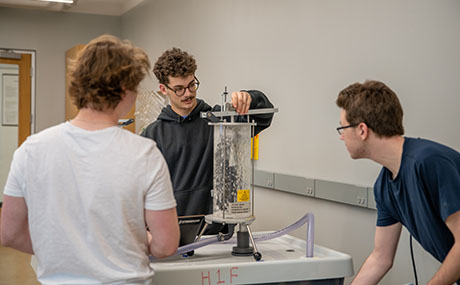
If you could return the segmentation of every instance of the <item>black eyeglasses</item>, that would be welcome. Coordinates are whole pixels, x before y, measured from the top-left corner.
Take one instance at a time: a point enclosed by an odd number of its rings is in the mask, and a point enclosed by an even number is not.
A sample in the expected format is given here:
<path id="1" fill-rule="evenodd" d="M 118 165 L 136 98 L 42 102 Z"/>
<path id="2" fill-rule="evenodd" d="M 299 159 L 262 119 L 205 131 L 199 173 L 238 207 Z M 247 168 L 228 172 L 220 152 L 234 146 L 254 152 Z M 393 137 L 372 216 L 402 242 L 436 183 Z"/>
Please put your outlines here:
<path id="1" fill-rule="evenodd" d="M 344 131 L 344 129 L 352 127 L 355 127 L 359 125 L 360 124 L 349 124 L 351 125 L 343 126 L 336 128 L 337 131 L 339 135 L 342 135 Z"/>
<path id="2" fill-rule="evenodd" d="M 183 96 L 185 94 L 185 90 L 187 89 L 191 92 L 196 92 L 199 87 L 200 83 L 198 79 L 195 76 L 194 79 L 189 85 L 185 87 L 181 86 L 177 86 L 173 88 L 172 88 L 165 84 L 166 87 L 171 90 L 179 97 Z"/>

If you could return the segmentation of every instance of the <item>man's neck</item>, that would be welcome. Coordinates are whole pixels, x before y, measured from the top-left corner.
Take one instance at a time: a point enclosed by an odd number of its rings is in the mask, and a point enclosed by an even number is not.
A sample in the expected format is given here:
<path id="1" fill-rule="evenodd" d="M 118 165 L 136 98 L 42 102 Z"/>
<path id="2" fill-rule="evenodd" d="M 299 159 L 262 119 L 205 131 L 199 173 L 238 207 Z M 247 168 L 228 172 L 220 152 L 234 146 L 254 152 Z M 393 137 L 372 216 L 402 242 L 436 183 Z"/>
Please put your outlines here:
<path id="1" fill-rule="evenodd" d="M 182 117 L 184 117 L 188 116 L 191 112 L 192 111 L 186 111 L 179 109 L 173 108 L 175 107 L 171 105 L 172 110 L 177 114 Z"/>
<path id="2" fill-rule="evenodd" d="M 81 128 L 88 130 L 95 130 L 102 129 L 118 125 L 118 116 L 116 112 L 104 111 L 98 111 L 88 108 L 80 109 L 76 117 L 70 121 L 74 125 Z"/>
<path id="3" fill-rule="evenodd" d="M 393 179 L 397 177 L 401 164 L 402 156 L 404 141 L 404 137 L 400 136 L 394 136 L 392 137 L 380 137 L 382 138 L 375 137 L 371 152 L 369 158 L 385 167 L 391 171 Z"/>

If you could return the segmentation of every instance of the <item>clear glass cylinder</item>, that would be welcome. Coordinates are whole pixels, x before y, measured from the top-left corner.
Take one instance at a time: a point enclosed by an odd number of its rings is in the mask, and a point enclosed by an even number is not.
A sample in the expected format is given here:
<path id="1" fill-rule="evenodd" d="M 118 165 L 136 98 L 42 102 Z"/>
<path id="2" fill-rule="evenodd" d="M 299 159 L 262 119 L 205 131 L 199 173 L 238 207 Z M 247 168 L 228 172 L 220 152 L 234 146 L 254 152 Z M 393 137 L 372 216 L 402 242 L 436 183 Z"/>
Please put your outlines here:
<path id="1" fill-rule="evenodd" d="M 251 177 L 252 173 L 251 162 L 251 123 L 214 123 L 214 179 L 213 216 L 224 219 L 237 219 L 252 217 L 252 198 Z"/>

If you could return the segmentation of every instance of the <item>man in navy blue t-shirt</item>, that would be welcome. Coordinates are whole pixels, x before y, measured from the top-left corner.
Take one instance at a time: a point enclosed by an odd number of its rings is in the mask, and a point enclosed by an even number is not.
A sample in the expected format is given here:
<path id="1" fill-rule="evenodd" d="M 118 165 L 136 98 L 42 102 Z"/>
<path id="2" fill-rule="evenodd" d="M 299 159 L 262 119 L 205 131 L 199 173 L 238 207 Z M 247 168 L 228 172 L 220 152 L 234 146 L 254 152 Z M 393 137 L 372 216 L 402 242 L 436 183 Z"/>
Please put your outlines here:
<path id="1" fill-rule="evenodd" d="M 336 103 L 341 108 L 339 133 L 353 159 L 365 158 L 373 160 L 383 166 L 374 186 L 374 192 L 378 213 L 374 249 L 351 284 L 377 284 L 392 266 L 403 224 L 415 239 L 442 264 L 428 284 L 460 284 L 460 153 L 448 147 L 429 140 L 403 137 L 404 131 L 402 123 L 403 111 L 396 94 L 383 83 L 376 81 L 366 81 L 364 84 L 356 83 L 346 88 L 339 93 Z"/>

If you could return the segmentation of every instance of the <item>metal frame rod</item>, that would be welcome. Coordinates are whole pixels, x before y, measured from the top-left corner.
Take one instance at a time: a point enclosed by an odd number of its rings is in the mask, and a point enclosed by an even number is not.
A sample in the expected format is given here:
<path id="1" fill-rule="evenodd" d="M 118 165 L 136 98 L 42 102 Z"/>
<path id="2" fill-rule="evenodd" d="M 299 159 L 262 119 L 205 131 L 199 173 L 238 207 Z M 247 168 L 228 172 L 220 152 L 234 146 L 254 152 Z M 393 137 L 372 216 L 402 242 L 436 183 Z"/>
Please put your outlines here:
<path id="1" fill-rule="evenodd" d="M 276 113 L 278 112 L 278 108 L 262 108 L 260 109 L 250 109 L 247 114 L 249 115 L 258 114 L 272 113 Z M 220 112 L 209 112 L 211 113 L 216 117 L 238 116 L 241 115 L 234 111 L 222 111 Z M 207 112 L 202 112 L 201 115 L 202 118 L 206 118 L 207 116 Z"/>
<path id="2" fill-rule="evenodd" d="M 251 128 L 252 147 L 252 157 L 251 161 L 252 167 L 252 193 L 251 204 L 252 202 L 251 208 L 252 212 L 252 216 L 254 216 L 254 194 L 255 190 L 254 183 L 254 178 L 255 172 L 254 168 L 255 160 L 255 125 L 252 125 Z M 254 119 L 253 122 L 254 124 Z"/>
<path id="3" fill-rule="evenodd" d="M 206 229 L 208 225 L 206 222 L 205 223 L 202 229 L 197 237 L 196 237 L 194 242 L 195 242 L 199 241 L 204 233 L 204 232 Z"/>
<path id="4" fill-rule="evenodd" d="M 258 252 L 258 250 L 255 243 L 252 233 L 250 229 L 249 225 L 246 225 L 247 230 L 249 234 L 249 237 L 253 246 L 254 252 Z"/>
<path id="5" fill-rule="evenodd" d="M 226 170 L 227 150 L 227 146 L 226 137 L 227 139 L 226 132 L 226 127 L 223 127 L 222 125 L 223 137 L 223 196 L 222 203 L 223 219 L 225 219 L 226 211 L 225 203 L 227 195 L 227 189 Z"/>

